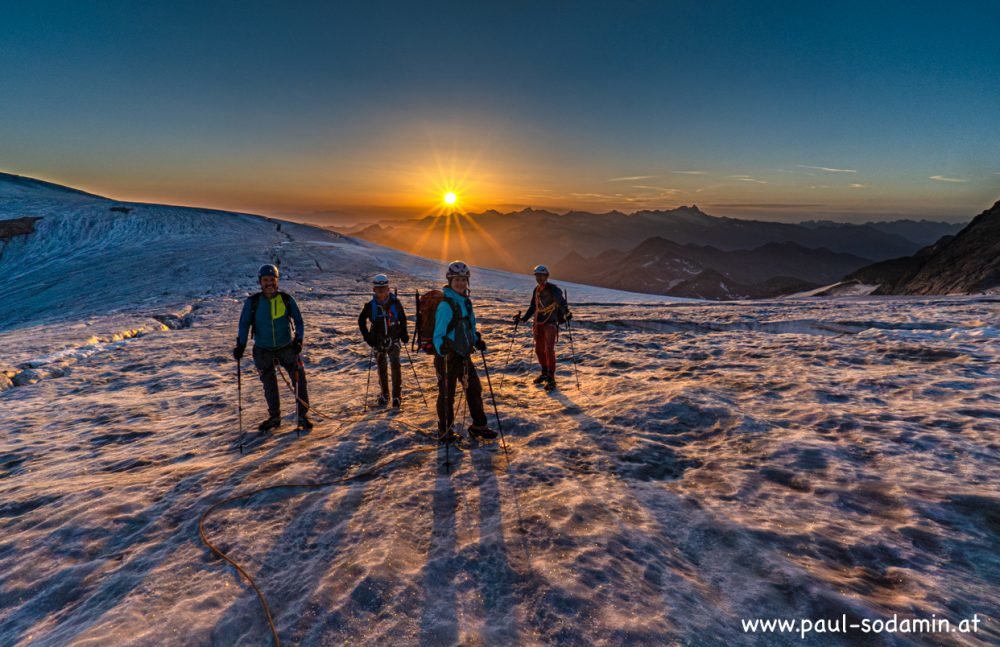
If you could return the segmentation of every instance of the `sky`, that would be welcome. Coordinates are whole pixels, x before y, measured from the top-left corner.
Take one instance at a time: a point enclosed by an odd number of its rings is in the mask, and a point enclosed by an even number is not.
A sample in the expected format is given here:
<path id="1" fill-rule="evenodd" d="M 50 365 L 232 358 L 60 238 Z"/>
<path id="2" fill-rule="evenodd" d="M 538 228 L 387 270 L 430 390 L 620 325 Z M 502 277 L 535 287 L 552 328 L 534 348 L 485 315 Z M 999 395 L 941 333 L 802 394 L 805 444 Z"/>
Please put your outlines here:
<path id="1" fill-rule="evenodd" d="M 788 221 L 818 218 L 857 221 L 910 217 L 965 221 L 1000 199 L 1000 51 L 995 34 L 1000 4 L 993 2 L 582 2 L 169 2 L 0 2 L 0 170 L 66 184 L 118 199 L 211 207 L 327 222 L 425 215 L 440 207 L 444 191 L 455 190 L 463 212 L 527 208 L 631 211 L 696 204 L 709 214 Z"/>

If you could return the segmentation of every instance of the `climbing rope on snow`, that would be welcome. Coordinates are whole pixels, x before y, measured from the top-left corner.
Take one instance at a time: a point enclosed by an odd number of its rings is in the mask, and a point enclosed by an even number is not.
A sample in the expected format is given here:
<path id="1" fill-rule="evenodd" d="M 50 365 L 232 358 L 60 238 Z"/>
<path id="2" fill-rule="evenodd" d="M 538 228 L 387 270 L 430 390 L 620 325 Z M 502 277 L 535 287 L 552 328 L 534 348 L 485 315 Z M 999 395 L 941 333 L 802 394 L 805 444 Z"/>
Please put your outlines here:
<path id="1" fill-rule="evenodd" d="M 199 518 L 198 529 L 201 540 L 212 552 L 235 568 L 250 584 L 257 596 L 270 629 L 275 646 L 280 647 L 281 643 L 269 604 L 263 592 L 249 573 L 225 552 L 216 546 L 208 537 L 204 524 L 213 512 L 228 504 L 255 496 L 261 493 L 285 488 L 320 489 L 369 477 L 379 472 L 394 461 L 414 454 L 435 451 L 438 447 L 417 447 L 375 464 L 352 475 L 336 479 L 314 483 L 300 483 L 294 482 L 257 488 L 224 499 L 214 504 L 204 511 Z"/>

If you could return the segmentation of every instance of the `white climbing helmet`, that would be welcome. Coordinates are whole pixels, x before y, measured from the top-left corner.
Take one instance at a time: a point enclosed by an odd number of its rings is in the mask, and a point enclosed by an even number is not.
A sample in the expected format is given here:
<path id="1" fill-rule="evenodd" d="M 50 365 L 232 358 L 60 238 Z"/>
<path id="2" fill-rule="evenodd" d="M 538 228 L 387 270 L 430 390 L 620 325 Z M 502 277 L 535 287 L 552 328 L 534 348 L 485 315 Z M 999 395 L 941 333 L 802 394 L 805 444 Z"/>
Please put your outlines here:
<path id="1" fill-rule="evenodd" d="M 549 275 L 549 269 L 544 265 L 538 264 L 540 265 L 535 266 L 533 270 L 534 275 L 540 274 Z"/>
<path id="2" fill-rule="evenodd" d="M 373 279 L 372 283 L 373 287 L 389 287 L 389 281 L 388 277 L 384 274 L 377 274 Z"/>
<path id="3" fill-rule="evenodd" d="M 450 280 L 455 277 L 460 277 L 471 278 L 471 273 L 467 264 L 457 260 L 450 263 L 447 269 L 446 278 Z"/>

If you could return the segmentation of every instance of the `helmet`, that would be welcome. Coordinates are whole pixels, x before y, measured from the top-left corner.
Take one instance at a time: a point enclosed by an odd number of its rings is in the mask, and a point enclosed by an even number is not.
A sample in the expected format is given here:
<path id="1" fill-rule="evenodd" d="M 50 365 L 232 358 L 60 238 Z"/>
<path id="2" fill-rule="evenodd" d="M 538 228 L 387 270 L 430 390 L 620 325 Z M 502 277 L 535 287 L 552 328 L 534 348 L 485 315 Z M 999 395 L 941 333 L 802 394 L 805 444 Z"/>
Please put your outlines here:
<path id="1" fill-rule="evenodd" d="M 533 273 L 536 274 L 543 274 L 547 275 L 550 273 L 548 269 L 545 265 L 541 265 L 534 266 Z"/>
<path id="2" fill-rule="evenodd" d="M 265 264 L 260 267 L 258 271 L 258 279 L 267 276 L 271 276 L 275 278 L 279 278 L 279 272 L 278 268 L 274 265 L 269 264 Z"/>
<path id="3" fill-rule="evenodd" d="M 388 277 L 384 274 L 377 274 L 373 279 L 372 283 L 373 287 L 389 287 L 389 281 Z"/>
<path id="4" fill-rule="evenodd" d="M 462 277 L 469 278 L 471 274 L 469 267 L 464 262 L 456 260 L 449 264 L 447 269 L 446 278 L 449 279 L 456 277 Z"/>

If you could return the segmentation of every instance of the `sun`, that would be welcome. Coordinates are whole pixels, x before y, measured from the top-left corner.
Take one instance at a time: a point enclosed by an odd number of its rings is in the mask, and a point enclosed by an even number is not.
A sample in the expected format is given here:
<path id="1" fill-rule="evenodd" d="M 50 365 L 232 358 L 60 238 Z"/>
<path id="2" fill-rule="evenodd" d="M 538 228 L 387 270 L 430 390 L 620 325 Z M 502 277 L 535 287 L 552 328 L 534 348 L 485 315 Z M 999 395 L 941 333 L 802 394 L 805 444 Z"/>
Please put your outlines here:
<path id="1" fill-rule="evenodd" d="M 457 196 L 453 191 L 449 191 L 444 194 L 443 200 L 446 204 L 450 205 L 454 205 L 457 201 Z"/>

